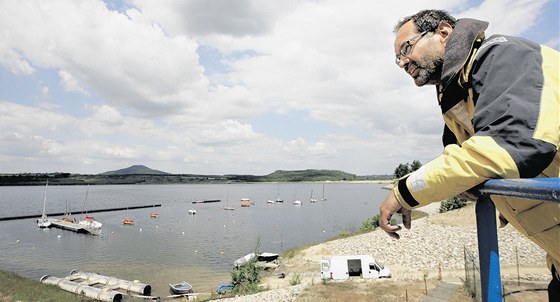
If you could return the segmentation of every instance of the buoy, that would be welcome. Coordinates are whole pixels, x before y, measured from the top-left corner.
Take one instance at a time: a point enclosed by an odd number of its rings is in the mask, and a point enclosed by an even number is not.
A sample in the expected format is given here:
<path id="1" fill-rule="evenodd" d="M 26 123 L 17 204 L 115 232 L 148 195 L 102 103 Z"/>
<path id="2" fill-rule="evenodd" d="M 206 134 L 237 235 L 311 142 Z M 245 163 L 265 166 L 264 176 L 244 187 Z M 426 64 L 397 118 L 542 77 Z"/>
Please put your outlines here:
<path id="1" fill-rule="evenodd" d="M 60 239 L 61 237 L 61 235 L 59 235 L 56 237 Z"/>
<path id="2" fill-rule="evenodd" d="M 182 232 L 182 235 L 186 234 L 184 233 L 186 232 Z"/>

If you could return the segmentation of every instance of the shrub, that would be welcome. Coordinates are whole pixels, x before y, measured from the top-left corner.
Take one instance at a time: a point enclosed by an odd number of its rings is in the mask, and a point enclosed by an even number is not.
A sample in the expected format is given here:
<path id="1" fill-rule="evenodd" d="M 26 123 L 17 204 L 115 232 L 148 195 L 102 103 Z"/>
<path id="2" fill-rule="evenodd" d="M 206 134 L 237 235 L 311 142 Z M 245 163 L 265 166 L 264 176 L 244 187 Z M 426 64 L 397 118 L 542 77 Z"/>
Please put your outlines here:
<path id="1" fill-rule="evenodd" d="M 231 273 L 232 282 L 235 286 L 233 291 L 238 294 L 250 294 L 255 293 L 260 291 L 259 284 L 261 279 L 261 275 L 260 275 L 263 270 L 263 268 L 257 265 L 258 258 L 256 256 L 244 263 L 236 270 Z M 260 240 L 258 238 L 254 253 L 257 255 L 259 254 Z"/>
<path id="2" fill-rule="evenodd" d="M 467 200 L 456 197 L 452 197 L 442 202 L 439 209 L 439 213 L 443 213 L 449 211 L 462 208 L 463 207 L 467 204 Z"/>
<path id="3" fill-rule="evenodd" d="M 376 215 L 362 222 L 362 224 L 360 228 L 360 231 L 365 232 L 375 230 L 378 226 L 379 228 L 379 215 Z"/>
<path id="4" fill-rule="evenodd" d="M 299 273 L 294 273 L 291 278 L 289 283 L 293 286 L 296 285 L 301 284 L 302 278 L 301 274 Z"/>

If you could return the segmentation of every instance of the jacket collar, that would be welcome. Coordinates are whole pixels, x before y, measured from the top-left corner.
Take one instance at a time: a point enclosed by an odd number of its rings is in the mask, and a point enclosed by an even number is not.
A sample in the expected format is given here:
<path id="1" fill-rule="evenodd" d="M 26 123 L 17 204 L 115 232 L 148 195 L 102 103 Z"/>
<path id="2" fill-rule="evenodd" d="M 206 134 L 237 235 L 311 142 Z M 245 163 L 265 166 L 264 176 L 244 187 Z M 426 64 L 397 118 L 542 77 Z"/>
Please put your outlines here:
<path id="1" fill-rule="evenodd" d="M 488 22 L 472 19 L 464 18 L 466 19 L 459 19 L 456 24 L 446 45 L 443 65 L 442 70 L 441 85 L 446 88 L 450 81 L 459 71 L 465 63 L 472 49 L 472 46 L 477 37 L 486 30 L 488 26 Z"/>

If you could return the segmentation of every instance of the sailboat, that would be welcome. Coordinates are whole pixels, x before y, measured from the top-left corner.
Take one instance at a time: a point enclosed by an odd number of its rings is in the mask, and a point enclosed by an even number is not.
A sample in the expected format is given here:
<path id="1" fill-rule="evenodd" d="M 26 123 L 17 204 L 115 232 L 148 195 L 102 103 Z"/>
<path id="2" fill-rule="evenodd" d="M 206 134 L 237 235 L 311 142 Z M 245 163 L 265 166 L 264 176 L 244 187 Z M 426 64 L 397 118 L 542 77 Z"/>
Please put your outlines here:
<path id="1" fill-rule="evenodd" d="M 302 205 L 302 202 L 300 200 L 296 199 L 296 194 L 294 191 L 294 199 L 293 204 L 297 206 Z"/>
<path id="2" fill-rule="evenodd" d="M 275 200 L 275 202 L 283 203 L 283 199 L 280 198 L 279 193 L 279 186 L 277 183 L 277 196 Z"/>
<path id="3" fill-rule="evenodd" d="M 89 191 L 89 184 L 85 195 L 84 204 L 82 210 L 82 214 L 78 223 L 79 224 L 84 226 L 91 232 L 97 232 L 101 230 L 102 225 L 103 224 L 95 220 L 95 217 L 86 215 L 86 219 L 82 221 L 82 216 L 85 210 L 86 203 Z"/>
<path id="4" fill-rule="evenodd" d="M 38 219 L 37 222 L 39 228 L 47 228 L 51 226 L 51 222 L 48 218 L 46 214 L 46 209 L 47 193 L 48 185 L 48 181 L 47 179 L 45 190 L 44 198 L 42 215 L 41 218 Z"/>
<path id="5" fill-rule="evenodd" d="M 322 196 L 321 200 L 324 201 L 328 200 L 326 199 L 324 191 L 325 186 L 323 183 L 322 190 Z"/>
<path id="6" fill-rule="evenodd" d="M 317 202 L 317 199 L 313 198 L 313 190 L 311 190 L 311 193 L 310 202 L 313 203 Z"/>
<path id="7" fill-rule="evenodd" d="M 230 206 L 229 203 L 229 191 L 226 191 L 226 200 L 227 206 L 222 209 L 227 210 L 235 210 L 235 208 Z"/>

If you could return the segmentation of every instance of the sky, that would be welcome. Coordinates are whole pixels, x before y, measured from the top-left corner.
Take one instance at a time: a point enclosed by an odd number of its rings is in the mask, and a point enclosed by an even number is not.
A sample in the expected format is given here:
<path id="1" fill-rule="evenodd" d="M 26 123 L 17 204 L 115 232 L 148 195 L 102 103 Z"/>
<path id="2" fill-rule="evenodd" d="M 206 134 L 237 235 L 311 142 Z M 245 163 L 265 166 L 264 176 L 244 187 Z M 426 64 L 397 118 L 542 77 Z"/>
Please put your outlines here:
<path id="1" fill-rule="evenodd" d="M 416 1 L 326 0 L 129 0 L 121 1 L 79 0 L 6 0 L 0 3 L 0 173 L 20 173 L 61 172 L 93 174 L 139 165 L 175 174 L 241 174 L 264 175 L 280 170 L 333 169 L 360 175 L 391 174 L 398 165 L 416 160 L 425 163 L 442 153 L 441 135 L 443 124 L 433 86 L 417 88 L 409 76 L 394 64 L 394 24 L 401 18 L 427 8 L 444 9 L 459 18 L 467 17 L 490 21 L 487 36 L 496 33 L 520 36 L 559 50 L 559 0 L 438 0 Z"/>

